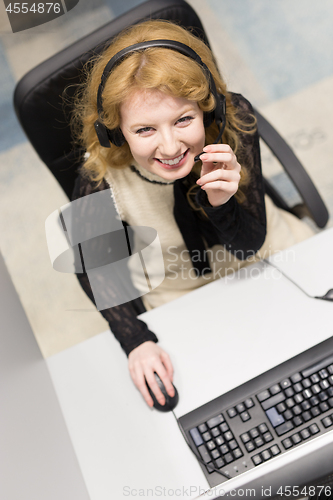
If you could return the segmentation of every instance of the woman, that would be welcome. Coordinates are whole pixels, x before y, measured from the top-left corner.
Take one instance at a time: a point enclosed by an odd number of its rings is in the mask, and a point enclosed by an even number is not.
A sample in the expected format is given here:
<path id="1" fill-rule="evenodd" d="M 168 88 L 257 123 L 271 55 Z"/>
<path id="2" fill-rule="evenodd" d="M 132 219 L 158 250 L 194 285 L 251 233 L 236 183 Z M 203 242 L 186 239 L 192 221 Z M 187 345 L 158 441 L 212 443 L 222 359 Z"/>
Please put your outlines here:
<path id="1" fill-rule="evenodd" d="M 74 193 L 74 199 L 110 188 L 120 219 L 131 226 L 146 226 L 156 229 L 162 248 L 165 277 L 161 284 L 146 294 L 135 267 L 130 268 L 133 284 L 141 292 L 143 305 L 149 310 L 222 276 L 270 252 L 280 250 L 311 235 L 311 231 L 301 222 L 290 214 L 278 210 L 264 194 L 257 129 L 252 107 L 242 96 L 229 92 L 215 65 L 210 49 L 197 38 L 177 25 L 163 21 L 148 21 L 122 32 L 94 63 L 81 93 L 77 97 L 74 123 L 79 131 L 79 139 L 87 152 Z M 128 356 L 131 377 L 149 406 L 153 404 L 145 382 L 150 386 L 160 404 L 164 404 L 164 398 L 155 381 L 154 372 L 158 373 L 169 394 L 173 397 L 173 368 L 169 356 L 157 343 L 157 338 L 138 317 L 133 300 L 101 311 Z M 125 48 L 150 40 L 172 40 L 184 44 L 200 56 L 203 65 L 177 50 L 159 46 L 130 51 L 115 64 L 113 57 Z M 78 279 L 88 295 L 94 300 L 87 275 L 81 274 Z M 107 283 L 110 293 L 116 296 L 119 291 L 114 283 Z M 225 117 L 213 110 L 224 107 L 224 95 L 226 107 Z M 266 235 L 266 208 L 268 222 Z M 217 91 L 214 97 L 214 83 Z"/>

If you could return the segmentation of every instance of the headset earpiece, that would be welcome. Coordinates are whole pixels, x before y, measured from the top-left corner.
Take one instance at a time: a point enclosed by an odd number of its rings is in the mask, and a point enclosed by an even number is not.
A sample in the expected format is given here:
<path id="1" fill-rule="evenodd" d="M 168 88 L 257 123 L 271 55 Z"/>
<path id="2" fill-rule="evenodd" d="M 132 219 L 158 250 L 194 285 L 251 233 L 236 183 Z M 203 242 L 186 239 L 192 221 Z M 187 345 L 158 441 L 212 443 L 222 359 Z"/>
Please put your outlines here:
<path id="1" fill-rule="evenodd" d="M 95 130 L 99 141 L 101 146 L 106 148 L 110 148 L 111 147 L 110 143 L 109 132 L 107 128 L 98 120 L 96 120 L 94 124 Z"/>
<path id="2" fill-rule="evenodd" d="M 102 94 L 108 77 L 114 68 L 123 61 L 126 56 L 131 53 L 144 50 L 153 47 L 160 47 L 170 49 L 178 52 L 194 60 L 201 66 L 205 73 L 209 84 L 210 90 L 214 97 L 216 105 L 214 110 L 204 114 L 204 125 L 206 128 L 215 121 L 219 128 L 223 132 L 226 120 L 225 115 L 225 96 L 217 93 L 216 87 L 213 77 L 205 63 L 201 59 L 199 55 L 192 49 L 183 43 L 171 40 L 153 40 L 132 45 L 120 51 L 111 58 L 105 67 L 101 78 L 101 82 L 98 89 L 97 98 L 97 109 L 99 118 L 94 124 L 97 136 L 102 147 L 110 148 L 110 142 L 120 148 L 126 141 L 119 127 L 111 130 L 101 123 L 101 117 L 103 113 L 103 105 Z"/>

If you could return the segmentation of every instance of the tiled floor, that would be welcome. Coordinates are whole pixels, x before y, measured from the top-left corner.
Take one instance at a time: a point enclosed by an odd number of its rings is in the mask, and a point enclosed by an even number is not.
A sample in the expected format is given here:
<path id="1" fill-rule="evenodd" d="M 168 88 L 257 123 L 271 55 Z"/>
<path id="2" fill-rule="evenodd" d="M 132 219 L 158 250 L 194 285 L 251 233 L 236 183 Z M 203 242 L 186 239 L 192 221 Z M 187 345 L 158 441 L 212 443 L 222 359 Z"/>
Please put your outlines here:
<path id="1" fill-rule="evenodd" d="M 105 329 L 107 325 L 82 292 L 74 276 L 57 273 L 51 269 L 44 234 L 44 221 L 50 213 L 66 202 L 64 195 L 26 140 L 16 120 L 12 105 L 12 96 L 15 82 L 32 67 L 81 37 L 141 2 L 137 0 L 80 0 L 79 4 L 66 15 L 46 25 L 12 35 L 2 2 L 0 5 L 0 154 L 2 166 L 0 172 L 0 247 L 44 355 L 49 355 Z M 331 213 L 333 213 L 333 176 L 332 169 L 333 147 L 333 31 L 333 4 L 328 0 L 315 3 L 311 0 L 281 0 L 274 2 L 262 0 L 188 0 L 202 19 L 221 69 L 231 90 L 243 93 L 276 127 L 292 146 L 319 189 Z M 279 168 L 267 151 L 263 150 L 264 173 L 275 178 L 292 200 L 294 195 Z"/>

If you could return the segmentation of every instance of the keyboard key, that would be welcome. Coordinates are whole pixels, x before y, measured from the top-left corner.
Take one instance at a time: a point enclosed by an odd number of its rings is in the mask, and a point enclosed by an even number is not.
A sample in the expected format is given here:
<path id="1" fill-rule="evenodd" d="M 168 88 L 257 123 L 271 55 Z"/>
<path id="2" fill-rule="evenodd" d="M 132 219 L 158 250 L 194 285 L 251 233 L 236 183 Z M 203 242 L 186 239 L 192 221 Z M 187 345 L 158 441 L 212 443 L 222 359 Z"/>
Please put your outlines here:
<path id="1" fill-rule="evenodd" d="M 294 396 L 295 393 L 292 387 L 287 388 L 284 392 L 286 397 L 289 398 L 293 396 Z"/>
<path id="2" fill-rule="evenodd" d="M 206 432 L 202 435 L 202 436 L 204 440 L 204 441 L 208 441 L 211 440 L 211 435 L 208 431 Z"/>
<path id="3" fill-rule="evenodd" d="M 230 453 L 228 453 L 223 457 L 226 463 L 230 463 L 230 462 L 234 461 L 233 455 Z"/>
<path id="4" fill-rule="evenodd" d="M 271 387 L 270 388 L 269 390 L 272 395 L 274 395 L 282 391 L 281 390 L 280 385 L 276 384 Z"/>
<path id="5" fill-rule="evenodd" d="M 311 407 L 311 406 L 310 402 L 306 400 L 307 401 L 303 401 L 301 405 L 302 410 L 306 411 L 310 409 Z"/>
<path id="6" fill-rule="evenodd" d="M 309 389 L 305 389 L 302 394 L 305 399 L 307 399 L 311 398 L 313 394 L 312 393 L 311 389 L 307 388 Z"/>
<path id="7" fill-rule="evenodd" d="M 331 365 L 327 367 L 327 371 L 331 374 L 333 374 L 333 364 L 331 364 Z"/>
<path id="8" fill-rule="evenodd" d="M 286 410 L 283 415 L 284 419 L 287 420 L 291 420 L 293 417 L 294 416 L 291 410 Z"/>
<path id="9" fill-rule="evenodd" d="M 295 427 L 294 426 L 292 422 L 290 420 L 275 428 L 275 430 L 278 436 L 280 436 L 286 433 Z"/>
<path id="10" fill-rule="evenodd" d="M 321 412 L 319 408 L 318 407 L 317 405 L 316 407 L 312 408 L 311 411 L 312 416 L 315 417 L 321 414 Z"/>
<path id="11" fill-rule="evenodd" d="M 234 449 L 238 448 L 238 444 L 237 444 L 236 440 L 232 439 L 234 440 L 231 440 L 228 444 L 228 445 L 230 449 L 230 450 L 234 450 Z"/>
<path id="12" fill-rule="evenodd" d="M 294 421 L 292 421 L 295 427 L 299 426 L 303 424 L 303 421 L 301 417 L 299 416 L 296 417 L 292 420 Z"/>
<path id="13" fill-rule="evenodd" d="M 258 448 L 264 445 L 264 441 L 262 437 L 260 436 L 256 438 L 255 437 L 254 442 L 256 447 Z"/>
<path id="14" fill-rule="evenodd" d="M 329 398 L 327 402 L 332 409 L 333 407 L 333 397 Z"/>
<path id="15" fill-rule="evenodd" d="M 263 460 L 267 461 L 268 460 L 272 457 L 271 454 L 270 450 L 268 449 L 266 450 L 264 450 L 261 454 L 261 455 L 263 459 Z"/>
<path id="16" fill-rule="evenodd" d="M 254 406 L 254 402 L 252 398 L 249 398 L 245 400 L 244 403 L 247 409 L 249 409 L 253 407 Z"/>
<path id="17" fill-rule="evenodd" d="M 273 427 L 276 427 L 282 423 L 284 423 L 285 420 L 283 416 L 279 414 L 275 408 L 271 408 L 265 412 L 270 422 Z"/>
<path id="18" fill-rule="evenodd" d="M 253 439 L 254 439 L 259 436 L 259 432 L 257 428 L 254 428 L 249 431 L 250 435 L 252 438 Z"/>
<path id="19" fill-rule="evenodd" d="M 321 389 L 325 390 L 329 388 L 330 386 L 330 384 L 328 380 L 326 379 L 325 379 L 321 381 L 320 384 Z"/>
<path id="20" fill-rule="evenodd" d="M 261 402 L 269 398 L 270 396 L 270 394 L 268 390 L 265 390 L 263 391 L 257 395 L 257 398 L 259 402 Z"/>
<path id="21" fill-rule="evenodd" d="M 266 424 L 264 423 L 263 423 L 259 425 L 258 428 L 259 432 L 262 434 L 266 433 L 268 430 L 268 428 Z"/>
<path id="22" fill-rule="evenodd" d="M 306 428 L 304 429 L 300 432 L 301 435 L 304 440 L 308 439 L 311 435 L 308 429 Z"/>
<path id="23" fill-rule="evenodd" d="M 265 442 L 266 443 L 267 443 L 273 440 L 273 437 L 271 433 L 270 432 L 266 432 L 263 436 L 263 438 Z"/>
<path id="24" fill-rule="evenodd" d="M 281 414 L 285 411 L 286 411 L 287 408 L 284 403 L 279 403 L 276 407 L 277 411 Z"/>
<path id="25" fill-rule="evenodd" d="M 227 410 L 228 415 L 230 418 L 234 418 L 237 414 L 237 412 L 235 408 L 229 408 L 231 409 Z"/>
<path id="26" fill-rule="evenodd" d="M 291 380 L 293 384 L 294 384 L 302 380 L 302 375 L 299 373 L 295 373 L 294 375 L 290 377 Z"/>
<path id="27" fill-rule="evenodd" d="M 302 380 L 302 384 L 305 389 L 311 387 L 312 384 L 309 378 L 305 378 L 307 379 Z"/>
<path id="28" fill-rule="evenodd" d="M 252 460 L 255 466 L 256 466 L 262 463 L 263 460 L 262 459 L 260 455 L 254 455 L 252 458 Z"/>
<path id="29" fill-rule="evenodd" d="M 219 459 L 215 460 L 215 465 L 217 469 L 218 469 L 222 468 L 225 464 L 224 460 L 221 458 L 217 458 Z"/>
<path id="30" fill-rule="evenodd" d="M 314 406 L 318 405 L 320 402 L 319 398 L 316 396 L 312 396 L 314 397 L 311 397 L 309 401 L 310 401 L 311 405 Z"/>
<path id="31" fill-rule="evenodd" d="M 328 377 L 329 375 L 326 369 L 323 369 L 319 371 L 319 374 L 320 378 L 324 379 Z"/>
<path id="32" fill-rule="evenodd" d="M 272 407 L 285 400 L 286 398 L 283 392 L 281 392 L 277 394 L 262 402 L 261 405 L 264 410 L 266 410 Z"/>
<path id="33" fill-rule="evenodd" d="M 251 418 L 250 414 L 246 411 L 245 411 L 241 413 L 240 416 L 243 422 L 245 422 L 251 419 Z"/>
<path id="34" fill-rule="evenodd" d="M 219 458 L 220 456 L 220 452 L 216 449 L 214 449 L 211 453 L 212 458 L 215 460 Z"/>
<path id="35" fill-rule="evenodd" d="M 282 443 L 283 445 L 286 450 L 292 447 L 293 445 L 293 443 L 291 439 L 289 438 L 287 438 L 282 441 Z"/>
<path id="36" fill-rule="evenodd" d="M 295 403 L 293 399 L 294 398 L 290 398 L 286 400 L 285 403 L 288 408 L 293 408 L 291 407 L 295 406 Z"/>
<path id="37" fill-rule="evenodd" d="M 303 387 L 301 383 L 296 383 L 293 387 L 293 388 L 296 393 L 301 392 L 302 392 L 303 388 Z"/>
<path id="38" fill-rule="evenodd" d="M 202 434 L 208 430 L 208 429 L 205 423 L 204 423 L 199 426 L 198 427 L 199 430 Z"/>
<path id="39" fill-rule="evenodd" d="M 287 378 L 285 379 L 281 382 L 280 381 L 280 385 L 282 389 L 286 389 L 291 386 L 291 383 L 289 379 Z"/>
<path id="40" fill-rule="evenodd" d="M 296 433 L 291 436 L 291 439 L 295 445 L 301 442 L 302 440 L 302 439 L 299 433 Z"/>
<path id="41" fill-rule="evenodd" d="M 312 435 L 314 435 L 318 433 L 320 431 L 318 426 L 315 423 L 309 426 L 309 430 Z"/>
<path id="42" fill-rule="evenodd" d="M 217 426 L 223 422 L 224 422 L 224 418 L 221 413 L 220 415 L 217 416 L 212 418 L 207 421 L 207 424 L 209 428 L 212 428 Z"/>
<path id="43" fill-rule="evenodd" d="M 315 395 L 321 392 L 321 389 L 319 385 L 318 384 L 314 384 L 316 385 L 313 385 L 311 389 L 314 395 Z"/>
<path id="44" fill-rule="evenodd" d="M 224 445 L 220 446 L 220 451 L 222 454 L 223 455 L 227 454 L 229 451 L 229 449 L 227 445 L 226 444 L 222 444 Z"/>
<path id="45" fill-rule="evenodd" d="M 245 407 L 243 403 L 239 403 L 241 404 L 236 405 L 236 409 L 239 414 L 245 411 Z"/>
<path id="46" fill-rule="evenodd" d="M 219 427 L 221 431 L 222 432 L 224 433 L 228 431 L 229 429 L 229 428 L 228 424 L 224 423 L 219 426 Z"/>
<path id="47" fill-rule="evenodd" d="M 321 420 L 321 421 L 324 427 L 327 428 L 333 425 L 333 422 L 330 416 L 328 416 Z"/>
<path id="48" fill-rule="evenodd" d="M 313 384 L 317 384 L 320 380 L 320 378 L 318 374 L 317 373 L 313 373 L 315 374 L 311 375 L 310 379 Z"/>
<path id="49" fill-rule="evenodd" d="M 249 442 L 245 444 L 245 446 L 246 448 L 249 453 L 253 451 L 254 449 L 255 451 L 255 446 L 253 442 L 251 441 L 249 441 Z"/>
<path id="50" fill-rule="evenodd" d="M 275 444 L 276 445 L 273 445 L 270 449 L 272 456 L 275 456 L 281 453 L 279 446 Z"/>
<path id="51" fill-rule="evenodd" d="M 233 450 L 233 454 L 235 459 L 237 459 L 243 456 L 243 454 L 241 450 L 239 449 L 241 448 L 235 448 L 237 449 Z"/>
<path id="52" fill-rule="evenodd" d="M 220 445 L 224 444 L 224 438 L 222 436 L 218 436 L 215 440 L 215 441 L 218 446 L 222 446 Z"/>
<path id="53" fill-rule="evenodd" d="M 327 396 L 326 392 L 323 392 L 318 395 L 320 396 L 318 396 L 321 402 L 326 401 L 328 398 L 328 394 Z"/>
<path id="54" fill-rule="evenodd" d="M 297 403 L 295 404 L 300 404 L 304 399 L 302 395 L 302 394 L 299 393 L 295 395 L 294 400 Z"/>
<path id="55" fill-rule="evenodd" d="M 189 432 L 194 442 L 197 447 L 203 444 L 203 440 L 197 428 L 192 428 Z"/>
<path id="56" fill-rule="evenodd" d="M 327 391 L 328 396 L 332 397 L 333 395 L 333 387 L 330 387 Z"/>
<path id="57" fill-rule="evenodd" d="M 224 433 L 224 436 L 225 440 L 229 441 L 233 439 L 234 437 L 231 431 L 226 431 L 228 432 Z"/>
<path id="58" fill-rule="evenodd" d="M 313 418 L 313 416 L 307 411 L 303 413 L 302 416 L 303 420 L 306 422 Z"/>
<path id="59" fill-rule="evenodd" d="M 321 411 L 321 413 L 323 413 L 329 410 L 330 409 L 329 405 L 325 402 L 321 402 L 323 403 L 320 403 L 319 407 Z"/>
<path id="60" fill-rule="evenodd" d="M 298 405 L 292 408 L 294 409 L 292 410 L 295 416 L 297 416 L 301 414 L 302 412 L 302 410 L 300 406 Z"/>
<path id="61" fill-rule="evenodd" d="M 199 452 L 203 461 L 206 463 L 207 463 L 211 462 L 211 458 L 207 450 L 205 445 L 204 444 L 200 446 L 199 445 L 198 450 Z"/>
<path id="62" fill-rule="evenodd" d="M 250 441 L 250 439 L 251 439 L 249 434 L 247 432 L 242 434 L 241 433 L 240 437 L 242 441 L 244 444 Z"/>
<path id="63" fill-rule="evenodd" d="M 210 440 L 212 441 L 208 441 L 206 444 L 206 446 L 210 452 L 212 450 L 215 448 L 216 448 L 216 446 L 214 442 L 215 441 Z"/>
<path id="64" fill-rule="evenodd" d="M 211 431 L 212 436 L 215 437 L 219 436 L 221 434 L 220 429 L 216 427 L 217 428 L 213 428 Z"/>

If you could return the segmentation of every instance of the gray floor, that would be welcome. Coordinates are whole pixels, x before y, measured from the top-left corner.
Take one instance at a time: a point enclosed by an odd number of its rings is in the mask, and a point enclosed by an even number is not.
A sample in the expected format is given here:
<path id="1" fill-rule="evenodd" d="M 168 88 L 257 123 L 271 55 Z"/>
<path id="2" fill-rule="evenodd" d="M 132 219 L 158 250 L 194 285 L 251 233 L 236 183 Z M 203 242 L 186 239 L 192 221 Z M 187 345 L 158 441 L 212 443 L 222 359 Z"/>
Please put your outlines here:
<path id="1" fill-rule="evenodd" d="M 2 166 L 0 172 L 0 247 L 44 355 L 48 356 L 106 329 L 107 325 L 83 294 L 74 276 L 57 273 L 51 269 L 45 238 L 44 225 L 47 216 L 67 201 L 59 187 L 30 146 L 16 120 L 12 105 L 12 95 L 15 84 L 29 69 L 79 38 L 141 2 L 136 0 L 81 0 L 75 8 L 63 16 L 42 26 L 15 34 L 11 33 L 3 2 L 0 6 L 0 153 Z M 201 17 L 223 74 L 231 90 L 242 93 L 269 119 L 289 142 L 315 182 L 331 213 L 333 213 L 333 176 L 332 169 L 333 147 L 333 30 L 333 4 L 328 0 L 321 0 L 315 3 L 311 0 L 280 0 L 276 2 L 261 0 L 188 0 Z M 279 166 L 264 148 L 262 153 L 264 172 L 276 182 L 292 202 L 297 196 Z"/>

